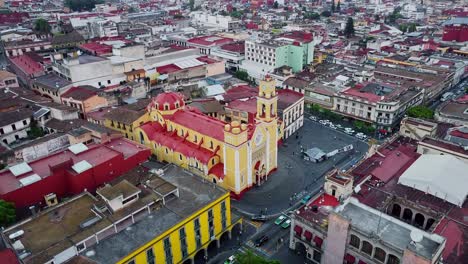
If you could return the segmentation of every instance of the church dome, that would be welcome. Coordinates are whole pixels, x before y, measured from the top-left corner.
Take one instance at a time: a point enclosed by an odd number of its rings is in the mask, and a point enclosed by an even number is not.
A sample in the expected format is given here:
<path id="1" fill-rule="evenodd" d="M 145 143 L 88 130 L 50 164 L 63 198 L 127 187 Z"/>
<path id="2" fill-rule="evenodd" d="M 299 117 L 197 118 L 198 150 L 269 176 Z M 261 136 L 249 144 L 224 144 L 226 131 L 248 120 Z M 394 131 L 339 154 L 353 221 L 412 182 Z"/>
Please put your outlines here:
<path id="1" fill-rule="evenodd" d="M 184 99 L 183 101 L 183 96 L 181 93 L 173 92 L 165 92 L 160 94 L 153 98 L 150 107 L 156 109 L 160 111 L 168 111 L 178 109 L 184 106 L 185 104 Z"/>

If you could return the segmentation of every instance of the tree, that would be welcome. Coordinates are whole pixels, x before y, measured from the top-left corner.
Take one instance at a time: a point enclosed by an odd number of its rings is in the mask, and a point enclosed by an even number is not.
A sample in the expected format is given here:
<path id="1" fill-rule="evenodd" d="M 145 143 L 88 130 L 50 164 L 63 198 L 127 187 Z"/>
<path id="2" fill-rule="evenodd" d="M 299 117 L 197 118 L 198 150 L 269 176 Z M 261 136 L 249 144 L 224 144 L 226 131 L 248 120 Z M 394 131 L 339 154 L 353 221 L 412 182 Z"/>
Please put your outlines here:
<path id="1" fill-rule="evenodd" d="M 431 109 L 425 106 L 415 106 L 408 109 L 407 114 L 411 117 L 426 119 L 432 119 L 434 115 L 434 111 Z"/>
<path id="2" fill-rule="evenodd" d="M 3 200 L 0 200 L 0 224 L 1 226 L 5 226 L 14 222 L 16 217 L 15 207 L 13 203 L 7 202 Z"/>
<path id="3" fill-rule="evenodd" d="M 339 0 L 336 7 L 337 12 L 339 13 L 341 10 L 341 3 Z"/>
<path id="4" fill-rule="evenodd" d="M 409 25 L 408 28 L 408 32 L 413 32 L 417 31 L 417 25 L 414 23 L 413 23 Z"/>
<path id="5" fill-rule="evenodd" d="M 332 0 L 331 11 L 331 13 L 334 13 L 335 11 L 335 0 Z"/>
<path id="6" fill-rule="evenodd" d="M 191 11 L 195 10 L 194 9 L 194 0 L 190 0 L 189 3 L 190 12 Z"/>
<path id="7" fill-rule="evenodd" d="M 329 11 L 323 11 L 321 14 L 321 16 L 326 17 L 330 17 L 331 16 L 331 12 Z"/>
<path id="8" fill-rule="evenodd" d="M 73 11 L 90 11 L 95 8 L 96 4 L 100 4 L 104 2 L 103 0 L 65 0 L 64 5 L 69 8 Z"/>
<path id="9" fill-rule="evenodd" d="M 44 131 L 37 125 L 37 121 L 32 118 L 31 120 L 32 120 L 30 124 L 30 130 L 27 132 L 29 137 L 33 139 L 38 138 L 44 136 Z"/>
<path id="10" fill-rule="evenodd" d="M 40 18 L 36 20 L 34 26 L 35 31 L 39 32 L 40 33 L 49 34 L 51 30 L 51 27 L 48 21 L 42 18 Z"/>
<path id="11" fill-rule="evenodd" d="M 239 253 L 241 254 L 236 255 L 236 263 L 243 264 L 280 264 L 280 262 L 275 260 L 268 260 L 253 253 L 253 252 L 249 250 L 244 253 Z"/>
<path id="12" fill-rule="evenodd" d="M 277 1 L 275 1 L 273 5 L 273 8 L 276 9 L 280 6 L 279 5 Z"/>
<path id="13" fill-rule="evenodd" d="M 354 22 L 352 17 L 348 17 L 348 19 L 345 27 L 344 34 L 344 35 L 348 38 L 354 35 Z"/>
<path id="14" fill-rule="evenodd" d="M 320 14 L 313 12 L 308 12 L 304 14 L 304 18 L 306 19 L 319 20 L 320 18 Z"/>
<path id="15" fill-rule="evenodd" d="M 242 80 L 246 81 L 250 81 L 249 76 L 249 74 L 245 71 L 239 70 L 235 72 L 234 76 L 239 79 Z"/>

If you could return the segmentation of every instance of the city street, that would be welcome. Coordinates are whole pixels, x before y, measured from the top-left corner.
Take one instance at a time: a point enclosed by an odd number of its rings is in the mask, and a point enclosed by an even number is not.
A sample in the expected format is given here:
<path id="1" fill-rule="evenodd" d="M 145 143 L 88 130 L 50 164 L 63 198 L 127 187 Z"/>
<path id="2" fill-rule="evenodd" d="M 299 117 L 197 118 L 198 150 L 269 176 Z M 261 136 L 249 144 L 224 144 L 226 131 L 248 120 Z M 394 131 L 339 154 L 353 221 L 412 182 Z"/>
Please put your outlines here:
<path id="1" fill-rule="evenodd" d="M 276 215 L 281 212 L 286 211 L 308 193 L 315 193 L 319 191 L 323 184 L 323 175 L 331 169 L 335 167 L 347 166 L 359 160 L 361 156 L 365 154 L 368 148 L 366 143 L 358 140 L 354 137 L 312 121 L 305 118 L 303 127 L 299 130 L 297 139 L 295 134 L 285 141 L 283 146 L 280 146 L 278 154 L 278 170 L 272 174 L 266 182 L 260 186 L 256 186 L 249 191 L 238 201 L 232 201 L 232 205 L 243 213 L 249 215 L 262 213 L 268 215 Z M 343 147 L 352 143 L 355 150 L 348 152 L 342 153 L 320 163 L 314 163 L 303 159 L 301 153 L 301 145 L 305 150 L 313 147 L 317 147 L 327 152 Z"/>

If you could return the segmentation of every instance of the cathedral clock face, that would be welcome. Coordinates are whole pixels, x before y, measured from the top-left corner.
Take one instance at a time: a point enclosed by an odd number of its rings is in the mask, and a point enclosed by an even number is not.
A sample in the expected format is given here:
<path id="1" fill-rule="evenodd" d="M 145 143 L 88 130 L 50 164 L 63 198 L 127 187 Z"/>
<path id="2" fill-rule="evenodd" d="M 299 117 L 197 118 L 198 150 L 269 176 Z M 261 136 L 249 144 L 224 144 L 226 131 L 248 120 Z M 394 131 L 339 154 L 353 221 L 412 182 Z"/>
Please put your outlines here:
<path id="1" fill-rule="evenodd" d="M 258 133 L 255 138 L 255 143 L 257 146 L 261 144 L 263 140 L 263 135 L 260 133 Z"/>

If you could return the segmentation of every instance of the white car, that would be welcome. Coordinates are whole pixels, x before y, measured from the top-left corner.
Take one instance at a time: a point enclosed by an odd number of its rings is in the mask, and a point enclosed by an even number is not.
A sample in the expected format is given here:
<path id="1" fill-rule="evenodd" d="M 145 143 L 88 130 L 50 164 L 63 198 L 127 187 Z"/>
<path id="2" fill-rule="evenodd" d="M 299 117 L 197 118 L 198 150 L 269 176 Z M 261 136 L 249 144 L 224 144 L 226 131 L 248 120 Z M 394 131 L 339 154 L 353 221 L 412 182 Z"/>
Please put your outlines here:
<path id="1" fill-rule="evenodd" d="M 323 125 L 325 125 L 329 123 L 327 121 L 329 120 L 320 120 L 319 123 Z"/>
<path id="2" fill-rule="evenodd" d="M 368 137 L 364 134 L 362 133 L 358 133 L 354 136 L 356 136 L 356 138 L 363 140 L 364 140 Z"/>
<path id="3" fill-rule="evenodd" d="M 355 131 L 353 129 L 349 128 L 345 128 L 344 131 L 345 133 L 350 135 L 354 134 Z"/>
<path id="4" fill-rule="evenodd" d="M 311 119 L 309 120 L 316 121 L 317 121 L 317 117 L 313 116 L 308 117 Z"/>
<path id="5" fill-rule="evenodd" d="M 331 123 L 330 122 L 329 127 L 333 129 L 337 129 L 337 125 L 336 127 L 335 125 Z"/>
<path id="6" fill-rule="evenodd" d="M 342 129 L 343 128 L 342 125 L 338 124 L 336 126 L 337 129 Z"/>

